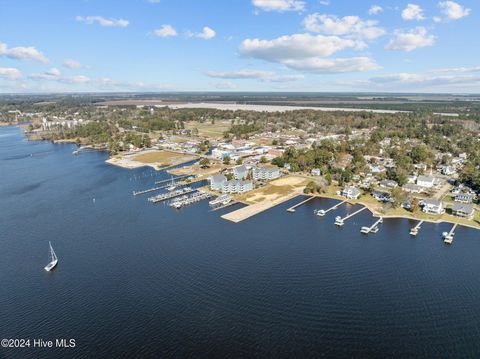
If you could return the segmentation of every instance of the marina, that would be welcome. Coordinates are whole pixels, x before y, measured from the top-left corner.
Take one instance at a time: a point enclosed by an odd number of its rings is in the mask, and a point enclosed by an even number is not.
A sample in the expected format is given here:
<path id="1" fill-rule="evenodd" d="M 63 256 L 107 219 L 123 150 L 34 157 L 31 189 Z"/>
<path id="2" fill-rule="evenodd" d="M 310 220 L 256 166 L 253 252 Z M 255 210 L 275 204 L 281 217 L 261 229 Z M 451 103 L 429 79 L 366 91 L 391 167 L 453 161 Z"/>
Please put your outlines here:
<path id="1" fill-rule="evenodd" d="M 199 190 L 198 191 L 190 195 L 185 195 L 174 200 L 168 205 L 176 209 L 179 209 L 185 206 L 205 200 L 210 198 L 214 195 L 210 193 L 205 191 Z"/>
<path id="2" fill-rule="evenodd" d="M 359 213 L 366 209 L 367 209 L 367 207 L 363 207 L 358 210 L 350 214 L 343 218 L 339 216 L 336 217 L 335 220 L 334 224 L 340 227 L 343 226 L 345 221 Z"/>
<path id="3" fill-rule="evenodd" d="M 378 225 L 383 223 L 383 219 L 381 216 L 373 225 L 369 227 L 365 226 L 361 228 L 360 232 L 363 234 L 376 233 L 380 230 L 379 229 Z"/>
<path id="4" fill-rule="evenodd" d="M 182 195 L 186 195 L 197 191 L 197 189 L 193 189 L 190 187 L 185 187 L 180 189 L 179 189 L 169 192 L 160 194 L 156 196 L 147 198 L 149 199 L 147 200 L 152 203 L 157 203 L 163 201 L 169 200 Z"/>
<path id="5" fill-rule="evenodd" d="M 411 228 L 410 233 L 410 235 L 415 236 L 419 233 L 418 232 L 421 228 L 421 226 L 424 222 L 422 219 L 415 227 Z"/>
<path id="6" fill-rule="evenodd" d="M 457 229 L 458 224 L 454 224 L 450 231 L 448 232 L 443 232 L 442 234 L 444 241 L 445 244 L 452 244 L 454 238 L 455 232 L 456 227 Z"/>
<path id="7" fill-rule="evenodd" d="M 172 180 L 172 178 L 169 179 L 167 179 L 153 182 L 156 184 L 161 184 L 169 182 L 173 181 Z M 189 175 L 185 175 L 183 176 L 179 176 L 174 178 L 174 180 L 179 180 L 179 181 L 185 178 L 192 177 Z"/>
<path id="8" fill-rule="evenodd" d="M 321 209 L 319 210 L 315 210 L 314 212 L 317 216 L 321 216 L 321 217 L 325 216 L 328 212 L 334 210 L 340 206 L 348 201 L 344 200 L 336 204 L 330 208 L 326 210 Z"/>
<path id="9" fill-rule="evenodd" d="M 314 196 L 309 196 L 308 198 L 297 204 L 287 209 L 288 212 L 295 212 L 295 209 L 306 203 L 316 197 Z"/>

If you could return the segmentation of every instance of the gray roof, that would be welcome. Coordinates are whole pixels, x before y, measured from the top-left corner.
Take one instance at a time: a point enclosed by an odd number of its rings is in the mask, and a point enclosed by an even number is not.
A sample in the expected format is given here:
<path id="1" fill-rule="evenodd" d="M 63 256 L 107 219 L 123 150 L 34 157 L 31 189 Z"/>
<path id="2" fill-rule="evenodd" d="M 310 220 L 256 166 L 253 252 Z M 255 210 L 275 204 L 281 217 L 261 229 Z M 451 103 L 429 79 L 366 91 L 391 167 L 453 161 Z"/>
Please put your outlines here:
<path id="1" fill-rule="evenodd" d="M 436 179 L 432 176 L 425 176 L 422 175 L 418 176 L 417 181 L 418 183 L 418 181 L 427 182 L 431 182 L 435 180 Z"/>
<path id="2" fill-rule="evenodd" d="M 424 199 L 423 202 L 425 205 L 439 206 L 443 204 L 442 201 L 435 199 Z"/>
<path id="3" fill-rule="evenodd" d="M 237 166 L 233 168 L 233 171 L 236 173 L 243 173 L 248 171 L 245 165 L 239 165 L 241 166 Z"/>
<path id="4" fill-rule="evenodd" d="M 474 206 L 471 204 L 469 204 L 455 203 L 452 208 L 452 211 L 455 212 L 462 212 L 468 214 L 473 214 L 474 210 Z"/>
<path id="5" fill-rule="evenodd" d="M 223 175 L 214 175 L 210 177 L 210 179 L 212 183 L 221 183 L 226 181 L 227 180 L 225 176 Z"/>

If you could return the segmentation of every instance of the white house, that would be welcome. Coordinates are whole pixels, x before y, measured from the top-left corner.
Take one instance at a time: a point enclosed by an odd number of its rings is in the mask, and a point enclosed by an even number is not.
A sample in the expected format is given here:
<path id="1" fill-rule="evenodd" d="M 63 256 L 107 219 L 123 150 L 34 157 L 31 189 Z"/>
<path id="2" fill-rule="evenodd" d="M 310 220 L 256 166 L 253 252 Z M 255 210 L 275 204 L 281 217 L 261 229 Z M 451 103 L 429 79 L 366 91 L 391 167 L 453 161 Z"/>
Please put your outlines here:
<path id="1" fill-rule="evenodd" d="M 470 219 L 473 218 L 474 214 L 474 206 L 471 204 L 455 203 L 452 208 L 452 214 L 456 215 L 457 216 L 466 218 Z"/>
<path id="2" fill-rule="evenodd" d="M 223 183 L 222 188 L 222 193 L 243 193 L 249 191 L 253 189 L 253 182 L 251 181 L 235 180 L 231 180 Z"/>
<path id="3" fill-rule="evenodd" d="M 227 182 L 227 178 L 223 175 L 214 175 L 209 178 L 210 182 L 210 189 L 213 190 L 222 190 L 223 186 L 224 183 Z"/>
<path id="4" fill-rule="evenodd" d="M 442 201 L 434 199 L 427 199 L 423 200 L 423 209 L 422 207 L 423 212 L 431 214 L 443 214 L 445 211 Z"/>
<path id="5" fill-rule="evenodd" d="M 435 182 L 435 178 L 432 176 L 424 176 L 420 175 L 417 179 L 417 183 L 416 184 L 422 187 L 428 188 L 432 188 L 434 186 Z"/>
<path id="6" fill-rule="evenodd" d="M 252 171 L 254 180 L 271 180 L 280 177 L 281 174 L 279 168 L 275 167 L 253 167 Z"/>
<path id="7" fill-rule="evenodd" d="M 352 186 L 346 186 L 341 193 L 342 196 L 347 198 L 350 199 L 358 199 L 361 193 L 360 190 Z"/>
<path id="8" fill-rule="evenodd" d="M 238 180 L 242 180 L 246 178 L 248 174 L 248 170 L 246 166 L 245 165 L 241 165 L 233 168 L 233 174 L 234 178 Z"/>

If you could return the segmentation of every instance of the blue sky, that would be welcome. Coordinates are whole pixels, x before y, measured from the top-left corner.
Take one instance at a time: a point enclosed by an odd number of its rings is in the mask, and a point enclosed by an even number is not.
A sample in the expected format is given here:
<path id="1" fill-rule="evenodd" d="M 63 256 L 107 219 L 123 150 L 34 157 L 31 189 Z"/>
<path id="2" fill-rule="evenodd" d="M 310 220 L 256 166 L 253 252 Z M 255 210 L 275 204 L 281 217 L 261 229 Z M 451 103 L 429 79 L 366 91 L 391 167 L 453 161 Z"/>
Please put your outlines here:
<path id="1" fill-rule="evenodd" d="M 0 92 L 155 91 L 350 91 L 480 93 L 480 49 L 477 38 L 480 28 L 480 4 L 473 0 L 446 1 L 326 0 L 93 0 L 44 1 L 4 0 L 0 2 Z"/>

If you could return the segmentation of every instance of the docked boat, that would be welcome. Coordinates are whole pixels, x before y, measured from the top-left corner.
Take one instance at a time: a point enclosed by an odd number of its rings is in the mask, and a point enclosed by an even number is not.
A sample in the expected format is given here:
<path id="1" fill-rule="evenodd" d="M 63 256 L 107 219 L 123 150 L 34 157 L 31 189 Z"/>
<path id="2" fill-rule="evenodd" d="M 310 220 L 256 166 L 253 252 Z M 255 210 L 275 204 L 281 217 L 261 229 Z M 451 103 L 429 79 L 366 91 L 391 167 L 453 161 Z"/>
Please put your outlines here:
<path id="1" fill-rule="evenodd" d="M 364 234 L 366 234 L 370 233 L 371 229 L 370 231 L 370 227 L 369 227 L 363 226 L 365 227 L 362 227 L 360 232 Z"/>
<path id="2" fill-rule="evenodd" d="M 315 214 L 318 216 L 325 216 L 326 212 L 325 210 L 321 209 L 319 210 L 317 210 Z"/>
<path id="3" fill-rule="evenodd" d="M 232 198 L 227 194 L 223 194 L 218 197 L 208 202 L 210 206 L 221 205 L 225 205 L 231 202 Z"/>
<path id="4" fill-rule="evenodd" d="M 58 262 L 58 259 L 56 255 L 50 242 L 49 241 L 50 257 L 51 261 L 46 265 L 44 269 L 48 272 L 55 268 Z"/>
<path id="5" fill-rule="evenodd" d="M 166 188 L 167 191 L 172 191 L 176 189 L 177 187 L 176 183 L 174 181 L 172 176 L 171 182 Z"/>
<path id="6" fill-rule="evenodd" d="M 343 226 L 344 224 L 344 220 L 339 216 L 338 215 L 335 219 L 335 225 L 339 226 Z"/>

